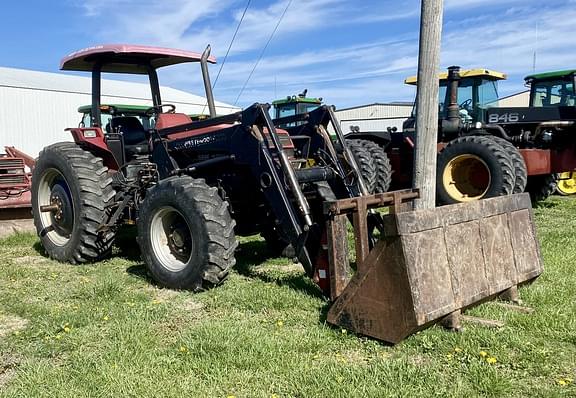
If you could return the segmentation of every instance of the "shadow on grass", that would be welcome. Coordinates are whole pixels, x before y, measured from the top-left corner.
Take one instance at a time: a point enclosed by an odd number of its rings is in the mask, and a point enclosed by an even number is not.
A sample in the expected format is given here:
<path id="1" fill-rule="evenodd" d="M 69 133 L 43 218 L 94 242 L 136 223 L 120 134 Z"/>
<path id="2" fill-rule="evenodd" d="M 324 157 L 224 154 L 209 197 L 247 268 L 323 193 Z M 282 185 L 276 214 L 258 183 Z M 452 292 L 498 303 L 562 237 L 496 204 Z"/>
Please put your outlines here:
<path id="1" fill-rule="evenodd" d="M 316 298 L 322 298 L 324 297 L 321 291 L 307 275 L 303 274 L 279 274 L 272 272 L 268 273 L 261 270 L 255 270 L 254 268 L 263 264 L 269 259 L 275 257 L 269 250 L 264 241 L 251 241 L 240 244 L 239 248 L 236 254 L 236 260 L 235 270 L 242 275 L 251 278 L 259 279 L 267 283 L 274 283 L 279 286 L 286 286 L 292 289 L 299 291 Z"/>
<path id="2" fill-rule="evenodd" d="M 546 201 L 542 201 L 534 202 L 533 204 L 533 208 L 535 208 L 548 209 L 557 207 L 559 204 L 558 202 L 554 201 L 544 200 Z"/>

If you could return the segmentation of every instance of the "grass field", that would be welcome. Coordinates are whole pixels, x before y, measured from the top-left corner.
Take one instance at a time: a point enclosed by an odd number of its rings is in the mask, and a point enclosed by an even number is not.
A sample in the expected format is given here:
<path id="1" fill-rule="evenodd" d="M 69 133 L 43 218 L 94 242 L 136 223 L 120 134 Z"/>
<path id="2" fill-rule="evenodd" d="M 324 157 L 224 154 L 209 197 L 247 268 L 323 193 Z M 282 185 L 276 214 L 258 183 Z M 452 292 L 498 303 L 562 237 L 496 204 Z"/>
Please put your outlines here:
<path id="1" fill-rule="evenodd" d="M 0 397 L 354 397 L 449 397 L 453 396 L 576 397 L 576 199 L 552 198 L 534 211 L 545 262 L 545 272 L 533 285 L 520 289 L 524 302 L 536 310 L 530 315 L 510 311 L 492 303 L 483 304 L 468 313 L 507 322 L 504 327 L 496 330 L 466 323 L 463 333 L 450 333 L 437 326 L 418 333 L 395 347 L 352 335 L 324 323 L 328 304 L 299 268 L 285 259 L 267 259 L 264 243 L 257 237 L 242 240 L 235 271 L 224 285 L 199 295 L 156 288 L 147 278 L 134 247 L 105 262 L 87 266 L 64 265 L 46 259 L 34 235 L 16 235 L 0 242 Z"/>

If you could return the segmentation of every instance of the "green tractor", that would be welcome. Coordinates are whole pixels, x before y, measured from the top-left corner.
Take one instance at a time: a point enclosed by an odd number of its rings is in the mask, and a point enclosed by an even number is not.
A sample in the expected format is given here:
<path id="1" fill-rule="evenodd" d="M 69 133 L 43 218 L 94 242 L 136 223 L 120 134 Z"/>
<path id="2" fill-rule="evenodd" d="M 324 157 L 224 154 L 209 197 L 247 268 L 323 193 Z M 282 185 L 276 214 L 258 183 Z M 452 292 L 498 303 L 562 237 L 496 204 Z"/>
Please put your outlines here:
<path id="1" fill-rule="evenodd" d="M 576 70 L 562 70 L 530 75 L 525 78 L 526 84 L 530 86 L 530 97 L 529 106 L 533 108 L 566 107 L 574 107 L 576 104 L 576 97 L 574 88 Z M 576 194 L 576 173 L 572 170 L 563 172 L 558 174 L 556 179 L 557 183 L 556 192 L 562 195 L 572 195 Z"/>
<path id="2" fill-rule="evenodd" d="M 377 132 L 362 132 L 357 129 L 344 134 L 345 138 L 350 147 L 355 158 L 360 168 L 368 190 L 372 193 L 381 192 L 388 192 L 392 177 L 392 168 L 386 152 L 386 148 L 391 139 L 391 132 L 387 131 Z M 294 116 L 308 113 L 322 105 L 322 98 L 308 97 L 306 88 L 302 93 L 273 101 L 274 113 L 274 123 L 277 127 L 284 128 L 294 127 L 305 122 L 292 120 Z"/>

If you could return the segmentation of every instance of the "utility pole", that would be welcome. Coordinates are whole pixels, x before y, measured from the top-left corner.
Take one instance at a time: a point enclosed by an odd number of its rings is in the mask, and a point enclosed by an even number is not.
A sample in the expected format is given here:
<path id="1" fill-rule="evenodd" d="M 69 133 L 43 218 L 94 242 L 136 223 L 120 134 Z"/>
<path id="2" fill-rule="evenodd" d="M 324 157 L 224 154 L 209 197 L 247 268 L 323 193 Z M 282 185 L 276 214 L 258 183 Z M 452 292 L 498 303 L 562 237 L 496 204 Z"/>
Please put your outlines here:
<path id="1" fill-rule="evenodd" d="M 443 13 L 443 0 L 421 0 L 421 16 L 417 81 L 416 112 L 416 130 L 414 160 L 413 187 L 420 189 L 420 198 L 415 201 L 415 209 L 427 209 L 435 207 L 438 119 L 438 102 L 439 80 L 438 76 L 440 52 L 440 47 Z"/>

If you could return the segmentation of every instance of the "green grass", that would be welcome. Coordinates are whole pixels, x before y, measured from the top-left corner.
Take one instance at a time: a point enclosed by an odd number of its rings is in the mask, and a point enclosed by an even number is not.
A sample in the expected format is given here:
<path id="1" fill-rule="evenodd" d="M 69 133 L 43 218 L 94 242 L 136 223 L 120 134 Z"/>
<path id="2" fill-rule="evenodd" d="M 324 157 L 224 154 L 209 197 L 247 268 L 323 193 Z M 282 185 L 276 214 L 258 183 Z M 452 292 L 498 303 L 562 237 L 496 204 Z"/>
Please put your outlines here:
<path id="1" fill-rule="evenodd" d="M 224 285 L 200 295 L 159 289 L 149 281 L 133 249 L 122 252 L 112 259 L 89 267 L 59 264 L 45 258 L 34 235 L 16 235 L 0 242 L 0 392 L 0 397 L 230 397 L 416 397 L 449 396 L 576 397 L 576 199 L 552 198 L 535 210 L 538 231 L 545 263 L 545 272 L 533 285 L 520 289 L 524 302 L 536 310 L 530 315 L 514 312 L 489 302 L 473 309 L 469 313 L 507 322 L 503 328 L 491 329 L 466 323 L 463 333 L 450 333 L 439 327 L 428 328 L 393 347 L 345 332 L 324 323 L 328 304 L 300 269 L 284 259 L 266 259 L 264 243 L 257 238 L 243 239 L 236 269 Z M 497 359 L 490 365 L 485 358 Z"/>

